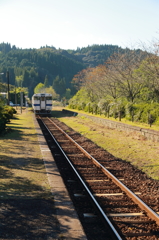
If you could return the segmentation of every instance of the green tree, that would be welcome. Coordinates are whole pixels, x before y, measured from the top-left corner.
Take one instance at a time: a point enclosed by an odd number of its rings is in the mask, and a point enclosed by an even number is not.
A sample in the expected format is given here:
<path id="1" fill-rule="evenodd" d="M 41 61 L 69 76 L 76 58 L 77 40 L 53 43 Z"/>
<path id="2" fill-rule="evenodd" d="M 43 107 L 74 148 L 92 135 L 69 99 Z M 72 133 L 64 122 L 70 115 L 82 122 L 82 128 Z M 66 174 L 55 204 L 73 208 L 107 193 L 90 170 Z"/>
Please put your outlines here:
<path id="1" fill-rule="evenodd" d="M 60 78 L 58 74 L 55 79 L 54 78 L 52 86 L 55 91 L 58 89 L 59 85 Z"/>
<path id="2" fill-rule="evenodd" d="M 61 97 L 65 94 L 66 90 L 66 85 L 65 78 L 60 78 L 59 75 L 57 76 L 56 77 L 53 82 L 53 88 L 57 94 L 61 95 L 59 96 Z"/>
<path id="3" fill-rule="evenodd" d="M 45 78 L 44 83 L 44 87 L 47 88 L 49 87 L 48 75 L 46 75 Z"/>
<path id="4" fill-rule="evenodd" d="M 66 99 L 70 99 L 71 97 L 71 89 L 67 88 L 66 91 L 65 95 Z"/>
<path id="5" fill-rule="evenodd" d="M 37 85 L 34 89 L 34 93 L 40 93 L 45 92 L 45 88 L 43 83 L 41 83 L 37 84 Z"/>
<path id="6" fill-rule="evenodd" d="M 48 93 L 52 94 L 52 99 L 54 100 L 58 100 L 59 99 L 59 95 L 57 94 L 56 93 L 54 89 L 50 86 L 49 88 L 45 88 L 45 92 Z"/>
<path id="7" fill-rule="evenodd" d="M 23 75 L 19 75 L 21 76 L 16 76 L 16 84 L 18 87 L 22 87 L 23 83 Z"/>
<path id="8" fill-rule="evenodd" d="M 23 72 L 23 87 L 28 87 L 29 85 L 29 79 L 30 81 L 29 76 L 29 72 L 25 69 Z"/>
<path id="9" fill-rule="evenodd" d="M 20 97 L 22 91 L 23 93 L 23 102 L 25 102 L 25 96 L 29 95 L 28 94 L 28 88 L 16 87 L 17 88 L 13 88 L 10 92 L 10 99 L 13 103 L 17 104 L 21 104 L 21 99 L 20 101 L 21 95 Z"/>
<path id="10" fill-rule="evenodd" d="M 66 90 L 66 85 L 65 78 L 62 78 L 59 83 L 59 88 L 57 92 L 59 94 L 61 95 L 59 96 L 63 96 L 65 94 Z"/>

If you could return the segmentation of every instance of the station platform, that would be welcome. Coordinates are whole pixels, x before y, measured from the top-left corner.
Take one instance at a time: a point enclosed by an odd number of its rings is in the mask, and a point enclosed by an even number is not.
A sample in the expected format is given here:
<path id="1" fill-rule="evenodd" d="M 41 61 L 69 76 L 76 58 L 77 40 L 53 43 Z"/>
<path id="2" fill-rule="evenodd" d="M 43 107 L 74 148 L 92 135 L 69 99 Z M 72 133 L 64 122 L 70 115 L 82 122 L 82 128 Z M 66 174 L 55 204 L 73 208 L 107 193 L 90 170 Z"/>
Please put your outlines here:
<path id="1" fill-rule="evenodd" d="M 73 204 L 70 198 L 67 190 L 62 179 L 50 150 L 48 146 L 41 130 L 37 121 L 36 120 L 35 115 L 34 118 L 34 123 L 37 134 L 40 147 L 42 156 L 44 163 L 48 179 L 52 195 L 53 195 L 54 199 L 55 206 L 57 219 L 60 225 L 60 231 L 61 239 L 65 239 L 72 240 L 70 239 L 86 240 L 87 238 L 84 232 L 81 224 L 79 220 Z"/>

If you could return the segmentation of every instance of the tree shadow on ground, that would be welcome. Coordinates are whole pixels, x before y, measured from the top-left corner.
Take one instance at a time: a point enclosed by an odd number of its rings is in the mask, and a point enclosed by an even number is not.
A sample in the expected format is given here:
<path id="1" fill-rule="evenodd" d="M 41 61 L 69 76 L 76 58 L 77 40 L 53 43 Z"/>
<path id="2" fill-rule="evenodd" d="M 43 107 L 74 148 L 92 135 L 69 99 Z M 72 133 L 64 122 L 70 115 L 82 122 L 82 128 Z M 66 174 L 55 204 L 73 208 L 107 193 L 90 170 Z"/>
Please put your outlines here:
<path id="1" fill-rule="evenodd" d="M 7 128 L 7 130 L 1 135 L 0 136 L 0 140 L 5 139 L 3 140 L 10 139 L 21 140 L 23 139 L 24 141 L 24 137 L 26 136 L 30 137 L 28 136 L 37 136 L 37 133 L 31 133 L 23 134 L 25 133 L 21 130 L 19 129 L 23 129 L 34 130 L 34 128 L 23 127 L 14 126 Z"/>
<path id="2" fill-rule="evenodd" d="M 60 230 L 58 222 L 56 218 L 56 210 L 54 204 L 53 197 L 50 192 L 46 190 L 41 186 L 34 183 L 27 178 L 14 176 L 11 168 L 7 170 L 2 169 L 1 173 L 0 192 L 0 217 L 1 221 L 0 226 L 0 239 L 55 239 L 59 239 L 58 236 L 60 234 Z"/>
<path id="3" fill-rule="evenodd" d="M 1 220 L 0 229 L 0 238 L 3 239 L 42 239 L 59 239 L 58 237 L 60 233 L 59 225 L 56 216 L 56 210 L 52 201 L 47 199 L 33 198 L 27 199 L 22 197 L 18 199 L 8 199 L 0 200 L 0 216 Z"/>
<path id="4" fill-rule="evenodd" d="M 51 116 L 56 118 L 69 117 L 77 116 L 78 114 L 79 113 L 75 112 L 63 109 L 62 111 L 57 110 L 53 110 L 51 113 Z"/>
<path id="5" fill-rule="evenodd" d="M 66 239 L 65 236 L 67 236 L 70 229 L 68 226 L 59 224 L 58 220 L 56 216 L 56 209 L 52 200 L 43 199 L 37 198 L 33 198 L 27 199 L 22 197 L 18 199 L 8 199 L 0 200 L 0 217 L 1 221 L 0 226 L 0 239 L 16 239 L 35 240 L 62 239 Z M 68 208 L 66 212 L 61 214 L 71 215 L 73 210 Z M 69 237 L 70 240 L 77 239 L 81 239 L 85 236 L 81 235 L 80 237 L 76 238 Z M 62 216 L 65 217 L 65 215 Z"/>
<path id="6" fill-rule="evenodd" d="M 15 165 L 15 158 L 10 158 L 5 156 L 5 160 L 0 161 L 0 205 L 0 239 L 27 239 L 31 240 L 58 239 L 65 239 L 64 236 L 68 234 L 70 229 L 68 225 L 63 224 L 59 224 L 58 220 L 56 216 L 57 210 L 54 203 L 54 196 L 58 196 L 58 204 L 65 202 L 65 199 L 63 195 L 63 191 L 59 192 L 54 191 L 54 195 L 50 191 L 41 185 L 36 184 L 31 181 L 28 176 L 18 176 L 14 174 L 14 170 L 24 170 L 24 172 L 28 171 L 37 173 L 42 167 L 42 160 L 36 159 L 32 159 L 24 165 L 24 162 L 20 162 L 20 159 Z M 66 218 L 69 214 L 73 220 L 73 211 L 71 207 L 67 206 L 67 210 L 61 212 L 62 217 Z M 71 239 L 82 239 L 83 235 L 79 238 L 68 238 Z"/>

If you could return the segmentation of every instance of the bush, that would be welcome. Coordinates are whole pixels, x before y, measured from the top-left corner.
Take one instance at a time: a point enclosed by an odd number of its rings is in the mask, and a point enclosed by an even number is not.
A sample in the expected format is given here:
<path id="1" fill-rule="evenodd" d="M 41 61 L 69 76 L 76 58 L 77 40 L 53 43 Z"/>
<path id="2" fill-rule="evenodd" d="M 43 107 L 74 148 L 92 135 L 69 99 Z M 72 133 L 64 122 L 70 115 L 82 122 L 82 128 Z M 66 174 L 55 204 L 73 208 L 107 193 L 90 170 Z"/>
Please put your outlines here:
<path id="1" fill-rule="evenodd" d="M 134 119 L 132 120 L 145 123 L 152 125 L 154 122 L 157 123 L 159 116 L 159 104 L 157 103 L 152 103 L 150 104 L 146 103 L 142 103 L 140 104 L 128 104 L 126 110 L 127 108 L 126 115 L 126 119 L 130 120 Z"/>
<path id="2" fill-rule="evenodd" d="M 142 112 L 140 121 L 143 122 L 150 124 L 151 124 L 157 121 L 159 114 L 159 104 L 157 103 L 152 103 L 150 104 L 146 104 L 143 106 L 143 110 Z"/>
<path id="3" fill-rule="evenodd" d="M 159 125 L 159 103 L 155 102 L 154 103 L 146 102 L 142 102 L 138 101 L 138 103 L 136 103 L 128 102 L 126 98 L 121 98 L 114 100 L 109 97 L 105 98 L 100 98 L 102 99 L 98 102 L 92 102 L 89 97 L 86 90 L 84 88 L 80 90 L 79 90 L 77 94 L 69 101 L 69 106 L 67 106 L 71 109 L 76 109 L 95 114 L 100 114 L 104 113 L 106 117 L 110 117 L 119 118 L 120 121 L 123 117 L 130 121 L 133 121 L 145 123 L 152 125 L 154 123 L 158 125 Z"/>
<path id="4" fill-rule="evenodd" d="M 4 130 L 5 130 L 6 121 L 4 117 L 3 116 L 2 112 L 3 108 L 1 106 L 0 108 L 0 133 Z"/>
<path id="5" fill-rule="evenodd" d="M 13 107 L 9 106 L 5 106 L 3 109 L 2 113 L 4 118 L 5 118 L 7 122 L 10 122 L 10 118 L 11 120 L 13 118 L 13 114 L 17 112 L 16 111 Z"/>
<path id="6" fill-rule="evenodd" d="M 6 126 L 7 123 L 11 121 L 9 120 L 12 119 L 14 114 L 16 113 L 16 111 L 13 107 L 9 106 L 4 106 L 2 107 L 1 105 L 0 110 L 0 133 L 1 133 L 5 130 Z"/>

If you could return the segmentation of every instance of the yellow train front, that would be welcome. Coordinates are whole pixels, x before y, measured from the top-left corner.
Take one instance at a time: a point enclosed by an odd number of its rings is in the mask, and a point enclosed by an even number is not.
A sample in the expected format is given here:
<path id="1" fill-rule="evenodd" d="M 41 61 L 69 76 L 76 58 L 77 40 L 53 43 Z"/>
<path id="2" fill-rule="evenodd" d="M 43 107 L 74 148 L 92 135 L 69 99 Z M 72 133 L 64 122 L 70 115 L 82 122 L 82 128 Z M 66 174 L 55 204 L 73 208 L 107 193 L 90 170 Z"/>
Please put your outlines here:
<path id="1" fill-rule="evenodd" d="M 46 93 L 37 93 L 32 96 L 32 107 L 35 114 L 45 115 L 49 115 L 51 114 L 52 106 L 52 94 Z"/>

